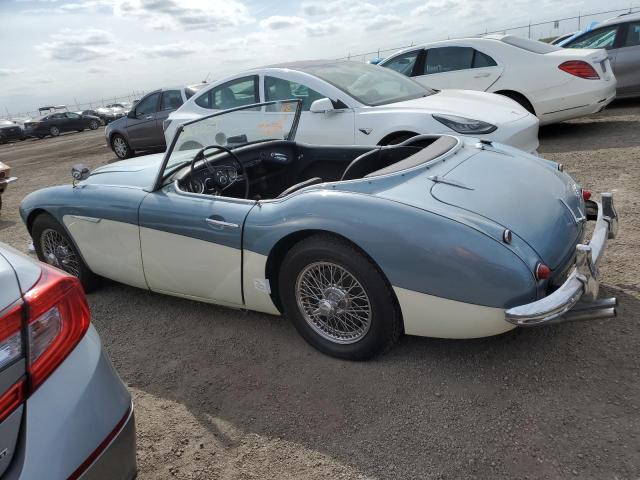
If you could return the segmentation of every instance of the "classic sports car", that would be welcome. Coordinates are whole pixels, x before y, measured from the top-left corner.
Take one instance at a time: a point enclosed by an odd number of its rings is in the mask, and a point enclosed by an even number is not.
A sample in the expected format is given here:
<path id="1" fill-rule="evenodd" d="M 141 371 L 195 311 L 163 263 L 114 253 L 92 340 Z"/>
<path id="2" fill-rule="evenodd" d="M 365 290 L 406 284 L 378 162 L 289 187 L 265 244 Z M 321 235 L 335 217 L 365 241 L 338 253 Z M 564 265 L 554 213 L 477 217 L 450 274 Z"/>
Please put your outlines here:
<path id="1" fill-rule="evenodd" d="M 503 145 L 446 135 L 420 135 L 393 146 L 318 146 L 294 142 L 301 106 L 298 100 L 261 103 L 213 114 L 181 125 L 166 153 L 145 156 L 100 167 L 90 174 L 86 167 L 74 167 L 74 185 L 51 187 L 30 194 L 21 202 L 21 215 L 31 235 L 39 258 L 79 277 L 87 289 L 94 288 L 98 276 L 161 293 L 277 315 L 284 313 L 308 342 L 326 354 L 353 359 L 367 358 L 388 348 L 403 334 L 467 339 L 498 334 L 519 326 L 540 325 L 574 319 L 614 317 L 616 299 L 598 300 L 597 266 L 607 242 L 618 230 L 612 195 L 602 193 L 602 203 L 595 202 L 562 169 L 560 165 Z M 182 139 L 206 134 L 211 144 L 193 148 Z M 597 221 L 590 244 L 582 244 L 587 219 Z M 265 113 L 261 122 L 254 124 L 256 110 Z"/>

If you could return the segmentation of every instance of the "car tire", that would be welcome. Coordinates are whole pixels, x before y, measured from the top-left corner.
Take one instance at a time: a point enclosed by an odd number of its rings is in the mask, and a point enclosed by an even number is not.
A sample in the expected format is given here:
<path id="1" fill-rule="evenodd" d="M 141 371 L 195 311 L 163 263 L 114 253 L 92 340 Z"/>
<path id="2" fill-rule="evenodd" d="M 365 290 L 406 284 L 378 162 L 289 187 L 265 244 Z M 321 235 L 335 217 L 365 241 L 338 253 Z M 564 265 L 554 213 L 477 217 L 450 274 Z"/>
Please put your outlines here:
<path id="1" fill-rule="evenodd" d="M 66 231 L 50 214 L 42 213 L 35 218 L 32 225 L 31 234 L 36 253 L 39 260 L 61 269 L 74 276 L 78 277 L 86 292 L 94 291 L 99 285 L 100 278 L 91 271 L 82 258 L 75 244 Z"/>
<path id="2" fill-rule="evenodd" d="M 53 126 L 49 128 L 49 133 L 52 137 L 56 137 L 60 135 L 60 131 L 58 127 L 54 126 Z"/>
<path id="3" fill-rule="evenodd" d="M 297 243 L 287 254 L 281 266 L 278 282 L 278 290 L 284 315 L 292 322 L 299 333 L 311 345 L 327 355 L 350 360 L 364 360 L 385 352 L 396 342 L 402 333 L 402 322 L 393 292 L 381 271 L 366 255 L 348 241 L 330 234 L 317 234 Z"/>
<path id="4" fill-rule="evenodd" d="M 91 130 L 95 130 L 98 129 L 100 125 L 98 121 L 94 120 L 93 120 L 89 123 L 89 127 Z"/>
<path id="5" fill-rule="evenodd" d="M 124 159 L 130 158 L 134 154 L 125 138 L 119 134 L 114 134 L 111 139 L 111 145 L 112 149 L 119 159 Z"/>

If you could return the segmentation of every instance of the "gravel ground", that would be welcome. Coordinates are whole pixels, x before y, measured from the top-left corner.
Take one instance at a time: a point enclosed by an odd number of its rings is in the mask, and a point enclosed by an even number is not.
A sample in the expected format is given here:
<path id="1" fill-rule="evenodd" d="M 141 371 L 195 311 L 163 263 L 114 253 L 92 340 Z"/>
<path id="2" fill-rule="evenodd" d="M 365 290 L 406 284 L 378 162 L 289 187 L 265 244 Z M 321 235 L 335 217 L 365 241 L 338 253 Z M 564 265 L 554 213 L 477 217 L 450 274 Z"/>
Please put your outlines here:
<path id="1" fill-rule="evenodd" d="M 406 337 L 387 355 L 368 363 L 352 363 L 326 357 L 307 346 L 286 321 L 268 315 L 242 312 L 163 296 L 113 283 L 89 296 L 95 324 L 118 371 L 133 393 L 137 416 L 139 479 L 316 479 L 365 478 L 388 479 L 537 478 L 640 479 L 640 322 L 639 246 L 640 102 L 616 103 L 599 115 L 542 129 L 540 153 L 565 164 L 568 171 L 588 189 L 614 191 L 621 220 L 619 239 L 612 241 L 601 269 L 604 281 L 602 295 L 617 295 L 621 303 L 618 318 L 519 331 L 481 340 L 461 341 Z M 20 180 L 9 187 L 0 221 L 0 240 L 24 250 L 29 239 L 16 211 L 20 201 L 30 190 L 70 181 L 70 165 L 81 161 L 93 167 L 115 160 L 100 130 L 0 146 L 0 161 L 11 164 Z"/>

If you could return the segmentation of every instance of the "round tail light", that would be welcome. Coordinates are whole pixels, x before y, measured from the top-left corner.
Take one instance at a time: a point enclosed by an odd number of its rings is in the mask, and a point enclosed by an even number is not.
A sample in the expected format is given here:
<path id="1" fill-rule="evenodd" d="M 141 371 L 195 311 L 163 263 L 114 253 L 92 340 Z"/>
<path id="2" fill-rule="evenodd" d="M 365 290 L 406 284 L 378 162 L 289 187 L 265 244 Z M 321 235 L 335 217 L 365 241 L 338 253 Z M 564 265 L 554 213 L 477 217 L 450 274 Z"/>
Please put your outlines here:
<path id="1" fill-rule="evenodd" d="M 546 265 L 543 263 L 538 263 L 535 270 L 535 275 L 537 280 L 542 280 L 550 278 L 552 273 L 551 269 Z"/>
<path id="2" fill-rule="evenodd" d="M 586 189 L 582 189 L 582 196 L 584 201 L 586 201 L 590 199 L 592 195 L 592 193 L 591 191 Z"/>

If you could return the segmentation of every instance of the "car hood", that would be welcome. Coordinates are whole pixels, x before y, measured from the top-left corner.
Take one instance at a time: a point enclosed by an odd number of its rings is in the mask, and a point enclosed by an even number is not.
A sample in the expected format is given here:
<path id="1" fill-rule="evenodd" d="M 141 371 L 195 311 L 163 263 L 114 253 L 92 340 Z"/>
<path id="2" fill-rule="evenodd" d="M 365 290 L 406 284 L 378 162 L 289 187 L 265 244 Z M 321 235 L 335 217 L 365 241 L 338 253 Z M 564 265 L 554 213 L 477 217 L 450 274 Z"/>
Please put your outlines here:
<path id="1" fill-rule="evenodd" d="M 93 185 L 97 184 L 148 189 L 152 187 L 155 181 L 165 153 L 158 153 L 112 163 L 95 169 L 88 178 L 80 183 Z"/>
<path id="2" fill-rule="evenodd" d="M 502 124 L 516 121 L 527 116 L 530 113 L 514 101 L 501 95 L 485 92 L 466 90 L 443 90 L 432 95 L 390 104 L 374 108 L 393 110 L 402 110 L 425 111 L 429 113 L 435 113 L 455 115 L 485 121 L 492 124 Z"/>

